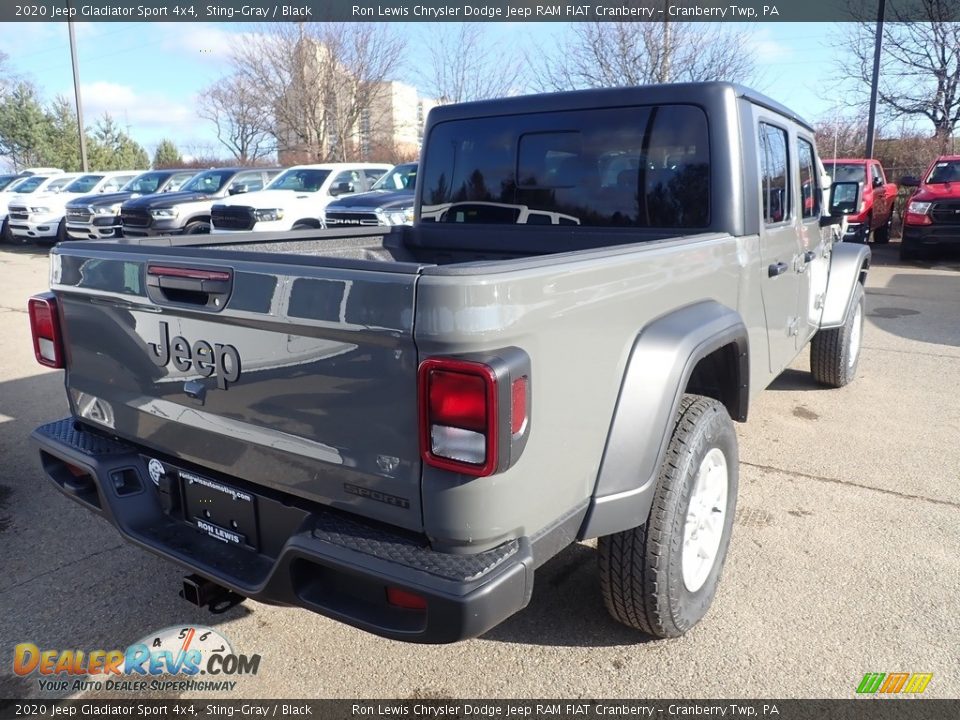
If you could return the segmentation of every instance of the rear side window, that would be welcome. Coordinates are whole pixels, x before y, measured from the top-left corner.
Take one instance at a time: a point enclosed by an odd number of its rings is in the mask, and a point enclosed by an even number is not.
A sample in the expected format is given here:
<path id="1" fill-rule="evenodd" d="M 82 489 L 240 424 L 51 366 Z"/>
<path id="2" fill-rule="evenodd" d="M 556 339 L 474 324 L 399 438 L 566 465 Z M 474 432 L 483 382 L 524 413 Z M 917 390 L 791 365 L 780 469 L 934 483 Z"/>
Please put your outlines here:
<path id="1" fill-rule="evenodd" d="M 817 174 L 813 147 L 810 142 L 801 138 L 798 142 L 798 154 L 801 194 L 801 214 L 803 219 L 819 217 L 820 213 L 819 205 L 820 201 L 819 179 Z"/>
<path id="2" fill-rule="evenodd" d="M 693 106 L 671 105 L 550 113 L 456 121 L 439 124 L 432 130 L 420 179 L 424 184 L 421 219 L 426 222 L 502 224 L 577 225 L 599 227 L 700 228 L 709 225 L 710 162 L 707 119 L 702 109 Z"/>
<path id="3" fill-rule="evenodd" d="M 786 221 L 789 216 L 789 201 L 787 135 L 786 131 L 778 127 L 764 123 L 759 123 L 759 137 L 761 169 L 761 187 L 763 214 L 765 223 L 772 224 Z"/>

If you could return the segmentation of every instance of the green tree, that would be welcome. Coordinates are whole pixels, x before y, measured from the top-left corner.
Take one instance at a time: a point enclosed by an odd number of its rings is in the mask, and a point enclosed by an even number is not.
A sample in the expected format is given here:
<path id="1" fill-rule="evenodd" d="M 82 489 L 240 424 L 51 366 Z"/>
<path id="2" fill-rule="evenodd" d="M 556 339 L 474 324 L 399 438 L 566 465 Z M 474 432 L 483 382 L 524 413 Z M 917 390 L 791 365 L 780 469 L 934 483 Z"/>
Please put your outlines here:
<path id="1" fill-rule="evenodd" d="M 51 104 L 47 111 L 47 115 L 50 121 L 47 149 L 47 163 L 68 171 L 78 171 L 82 169 L 79 148 L 77 118 L 72 102 L 62 95 L 58 95 Z M 87 142 L 91 142 L 88 135 Z"/>
<path id="2" fill-rule="evenodd" d="M 89 168 L 103 171 L 112 170 L 142 169 L 149 166 L 149 158 L 145 150 L 120 128 L 108 113 L 104 113 L 95 126 L 93 132 L 93 136 L 88 144 Z"/>
<path id="3" fill-rule="evenodd" d="M 170 139 L 162 139 L 158 145 L 154 154 L 153 165 L 154 169 L 169 168 L 183 167 L 183 160 L 181 155 L 175 144 Z"/>
<path id="4" fill-rule="evenodd" d="M 15 170 L 34 165 L 44 164 L 50 160 L 49 140 L 52 133 L 52 121 L 39 101 L 36 88 L 28 82 L 18 82 L 0 100 L 0 154 L 7 157 Z"/>

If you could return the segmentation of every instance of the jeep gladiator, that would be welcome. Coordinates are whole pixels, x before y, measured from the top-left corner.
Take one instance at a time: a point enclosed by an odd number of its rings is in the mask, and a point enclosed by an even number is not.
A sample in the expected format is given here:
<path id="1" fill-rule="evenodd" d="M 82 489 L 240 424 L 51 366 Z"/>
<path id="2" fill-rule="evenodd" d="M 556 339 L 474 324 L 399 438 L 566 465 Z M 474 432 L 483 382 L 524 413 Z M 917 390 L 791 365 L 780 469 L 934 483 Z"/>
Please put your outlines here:
<path id="1" fill-rule="evenodd" d="M 71 415 L 34 430 L 43 470 L 62 492 L 115 525 L 125 538 L 186 568 L 184 597 L 219 610 L 244 597 L 312 610 L 382 636 L 416 642 L 448 642 L 480 635 L 528 605 L 537 568 L 572 543 L 597 537 L 602 596 L 615 619 L 656 637 L 679 637 L 705 616 L 717 588 L 735 516 L 739 452 L 733 421 L 746 421 L 751 401 L 810 343 L 811 375 L 824 386 L 844 386 L 856 375 L 869 248 L 835 241 L 835 219 L 825 213 L 834 199 L 808 124 L 777 103 L 739 85 L 708 83 L 581 91 L 438 107 L 428 117 L 412 226 L 80 242 L 59 245 L 51 255 L 51 291 L 29 301 L 36 357 L 44 365 L 63 368 Z"/>

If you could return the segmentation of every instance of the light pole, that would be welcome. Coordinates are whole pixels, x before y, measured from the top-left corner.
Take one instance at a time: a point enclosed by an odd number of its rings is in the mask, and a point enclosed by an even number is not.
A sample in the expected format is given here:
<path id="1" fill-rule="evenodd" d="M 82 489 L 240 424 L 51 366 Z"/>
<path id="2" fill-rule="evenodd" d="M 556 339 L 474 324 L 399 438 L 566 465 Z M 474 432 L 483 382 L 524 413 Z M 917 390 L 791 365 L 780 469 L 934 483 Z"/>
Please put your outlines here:
<path id="1" fill-rule="evenodd" d="M 78 122 L 78 132 L 81 161 L 81 165 L 83 172 L 88 172 L 88 167 L 83 116 L 82 111 L 82 107 L 75 35 L 73 21 L 68 19 L 68 30 L 70 47 L 77 114 Z M 70 0 L 65 0 L 68 13 L 68 18 L 70 17 Z"/>
<path id="2" fill-rule="evenodd" d="M 875 41 L 873 69 L 867 131 L 866 150 L 866 158 L 872 158 L 874 154 L 876 109 L 879 79 L 879 72 L 885 5 L 885 0 L 879 0 L 879 5 Z"/>

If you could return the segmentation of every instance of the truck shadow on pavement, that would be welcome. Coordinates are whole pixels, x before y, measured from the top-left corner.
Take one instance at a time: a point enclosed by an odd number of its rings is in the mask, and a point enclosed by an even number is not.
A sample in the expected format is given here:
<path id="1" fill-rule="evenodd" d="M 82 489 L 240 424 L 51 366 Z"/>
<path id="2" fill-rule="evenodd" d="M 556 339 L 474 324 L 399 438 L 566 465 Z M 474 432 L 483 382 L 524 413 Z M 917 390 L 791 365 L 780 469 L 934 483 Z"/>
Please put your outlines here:
<path id="1" fill-rule="evenodd" d="M 23 678 L 12 673 L 14 645 L 30 642 L 42 649 L 122 650 L 149 634 L 167 627 L 198 625 L 214 627 L 248 615 L 252 611 L 241 605 L 217 616 L 186 602 L 178 596 L 183 571 L 124 540 L 112 526 L 62 495 L 44 475 L 28 436 L 37 425 L 67 416 L 62 373 L 47 373 L 0 383 L 0 549 L 0 653 L 0 698 L 59 697 L 68 692 L 41 693 L 35 674 Z M 238 652 L 261 652 L 262 648 L 239 648 Z"/>
<path id="2" fill-rule="evenodd" d="M 575 542 L 537 570 L 532 599 L 527 607 L 484 635 L 481 639 L 516 644 L 567 647 L 631 647 L 655 641 L 653 637 L 620 624 L 609 615 L 602 600 L 596 550 L 593 546 Z"/>

